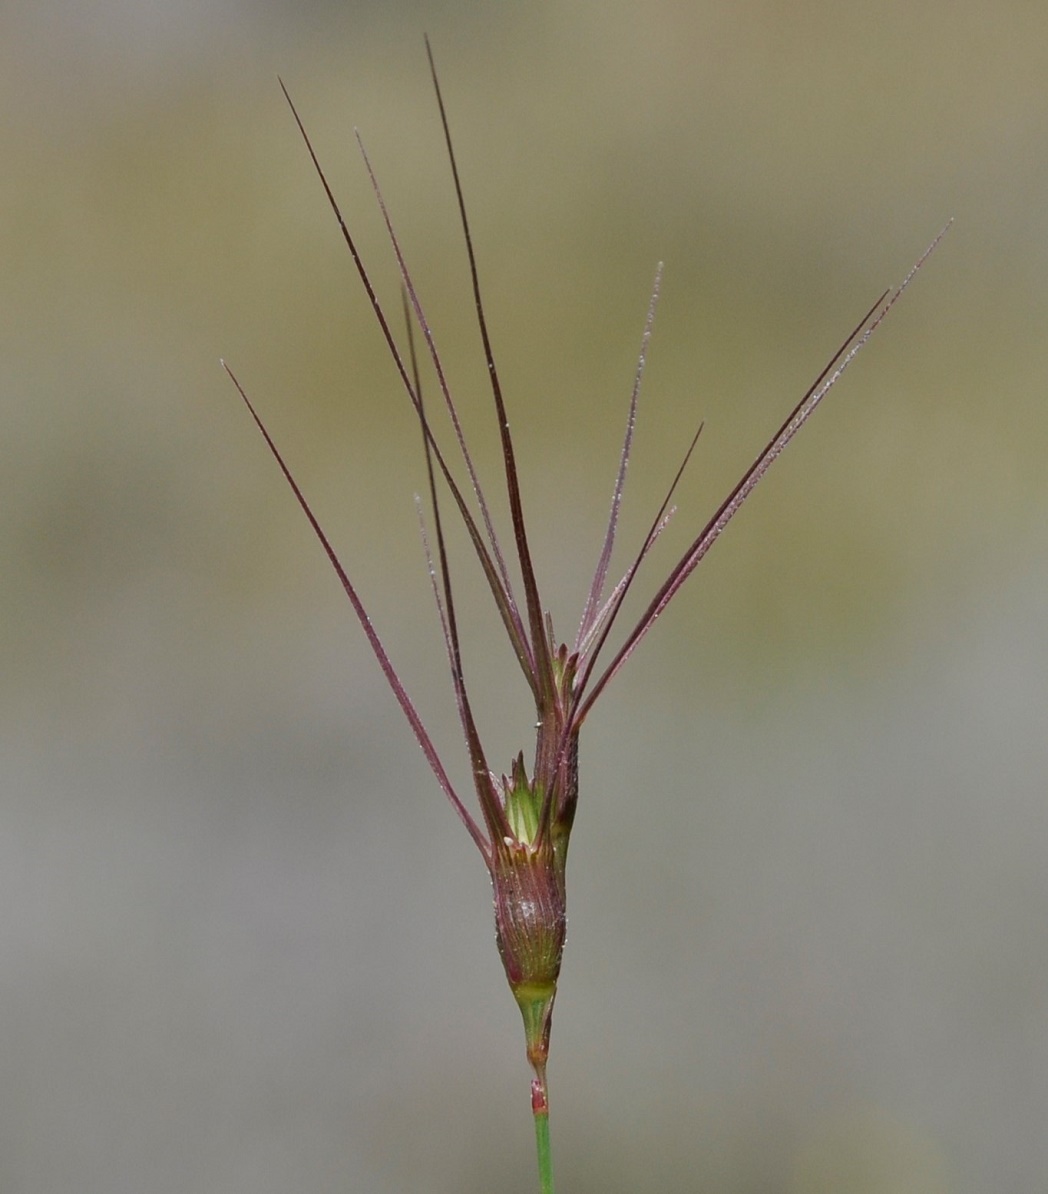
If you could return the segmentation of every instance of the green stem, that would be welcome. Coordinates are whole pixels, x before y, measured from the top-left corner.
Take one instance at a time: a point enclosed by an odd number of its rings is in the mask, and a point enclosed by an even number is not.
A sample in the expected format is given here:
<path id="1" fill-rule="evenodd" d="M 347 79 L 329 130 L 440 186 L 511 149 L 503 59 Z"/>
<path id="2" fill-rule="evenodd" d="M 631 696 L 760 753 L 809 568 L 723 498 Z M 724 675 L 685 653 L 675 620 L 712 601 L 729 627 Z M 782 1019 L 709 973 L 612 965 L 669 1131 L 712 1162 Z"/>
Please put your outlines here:
<path id="1" fill-rule="evenodd" d="M 549 1117 L 548 1094 L 544 1078 L 535 1077 L 532 1082 L 532 1106 L 535 1123 L 536 1141 L 541 1194 L 553 1194 L 553 1180 L 549 1128 Z"/>

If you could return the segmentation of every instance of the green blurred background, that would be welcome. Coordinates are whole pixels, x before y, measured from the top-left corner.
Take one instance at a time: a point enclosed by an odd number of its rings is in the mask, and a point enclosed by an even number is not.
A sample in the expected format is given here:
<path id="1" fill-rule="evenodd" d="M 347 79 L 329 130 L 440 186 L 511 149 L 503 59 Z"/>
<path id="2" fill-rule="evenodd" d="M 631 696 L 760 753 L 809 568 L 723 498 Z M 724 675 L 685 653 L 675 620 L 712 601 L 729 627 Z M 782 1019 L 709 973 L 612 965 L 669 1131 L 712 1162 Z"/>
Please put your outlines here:
<path id="1" fill-rule="evenodd" d="M 0 854 L 0 1189 L 6 1194 L 208 1194 L 532 1190 L 534 1164 L 522 1030 L 495 953 L 483 865 L 428 774 L 329 569 L 217 362 L 226 356 L 260 406 L 343 556 L 459 782 L 468 787 L 411 498 L 424 483 L 416 430 L 275 80 L 279 71 L 299 103 L 384 296 L 397 309 L 397 278 L 351 134 L 366 137 L 486 475 L 499 467 L 464 262 L 421 37 L 433 38 L 451 114 L 545 589 L 561 634 L 571 634 L 599 543 L 652 274 L 667 265 L 623 517 L 623 567 L 700 417 L 705 436 L 642 592 L 652 587 L 877 292 L 899 278 L 951 214 L 957 226 L 885 327 L 725 536 L 590 720 L 570 873 L 571 924 L 551 1061 L 555 1163 L 563 1192 L 696 1191 L 724 1194 L 1028 1194 L 1048 1179 L 1048 902 L 1045 317 L 1048 304 L 1048 20 L 1031 4 L 630 3 L 57 3 L 5 7 L 0 59 L 2 700 Z M 494 762 L 529 745 L 531 715 L 475 570 L 459 553 L 469 669 Z"/>

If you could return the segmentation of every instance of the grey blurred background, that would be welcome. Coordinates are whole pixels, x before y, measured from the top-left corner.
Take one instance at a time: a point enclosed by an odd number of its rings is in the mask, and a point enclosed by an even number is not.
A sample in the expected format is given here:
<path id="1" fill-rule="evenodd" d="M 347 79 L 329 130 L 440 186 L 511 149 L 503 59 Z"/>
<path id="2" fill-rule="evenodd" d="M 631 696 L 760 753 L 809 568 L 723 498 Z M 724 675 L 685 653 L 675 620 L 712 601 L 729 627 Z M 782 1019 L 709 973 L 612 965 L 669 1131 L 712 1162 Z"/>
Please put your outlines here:
<path id="1" fill-rule="evenodd" d="M 570 929 L 550 1066 L 558 1187 L 566 1192 L 702 1191 L 723 1194 L 1027 1194 L 1048 1182 L 1048 903 L 1045 314 L 1048 303 L 1048 20 L 1031 4 L 621 3 L 45 3 L 4 7 L 0 65 L 0 384 L 3 700 L 0 734 L 0 1189 L 6 1194 L 206 1194 L 534 1190 L 534 1160 L 522 1031 L 494 949 L 488 888 L 480 860 L 428 774 L 327 565 L 217 362 L 226 356 L 254 396 L 340 550 L 457 780 L 468 787 L 411 498 L 424 483 L 416 430 L 278 88 L 279 71 L 298 102 L 385 298 L 397 309 L 396 273 L 351 135 L 366 137 L 486 475 L 499 463 L 421 33 L 432 36 L 451 112 L 545 591 L 561 634 L 572 634 L 601 533 L 652 275 L 667 266 L 623 516 L 623 568 L 699 418 L 707 431 L 641 595 L 655 583 L 877 292 L 900 277 L 951 214 L 957 226 L 882 332 L 773 472 L 597 709 L 583 738 L 582 792 L 570 867 Z M 491 756 L 502 767 L 531 737 L 523 686 L 471 564 L 458 552 L 469 667 Z"/>

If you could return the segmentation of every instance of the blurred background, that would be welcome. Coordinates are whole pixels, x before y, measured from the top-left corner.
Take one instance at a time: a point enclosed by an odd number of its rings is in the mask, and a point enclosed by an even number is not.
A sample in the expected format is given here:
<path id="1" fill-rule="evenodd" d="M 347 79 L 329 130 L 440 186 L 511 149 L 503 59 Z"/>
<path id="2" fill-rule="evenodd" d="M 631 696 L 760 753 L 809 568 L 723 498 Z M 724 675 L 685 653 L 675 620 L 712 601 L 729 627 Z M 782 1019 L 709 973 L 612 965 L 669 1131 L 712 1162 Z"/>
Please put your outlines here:
<path id="1" fill-rule="evenodd" d="M 570 640 L 599 547 L 651 281 L 658 261 L 667 265 L 624 508 L 618 571 L 626 566 L 699 419 L 706 431 L 633 613 L 868 305 L 906 270 L 951 215 L 957 225 L 886 325 L 727 532 L 589 720 L 570 872 L 570 929 L 550 1066 L 555 1164 L 564 1192 L 697 1191 L 721 1194 L 1028 1194 L 1048 1179 L 1048 970 L 1046 316 L 1048 305 L 1048 27 L 1036 4 L 509 3 L 45 2 L 3 8 L 0 203 L 0 599 L 3 659 L 0 687 L 0 1189 L 6 1194 L 235 1194 L 532 1191 L 536 1186 L 523 1033 L 495 951 L 484 867 L 429 774 L 327 564 L 217 361 L 227 358 L 262 411 L 340 552 L 459 784 L 469 787 L 412 501 L 425 482 L 416 428 L 275 79 L 279 71 L 295 98 L 397 324 L 398 277 L 351 133 L 362 130 L 500 517 L 497 445 L 422 34 L 432 37 L 449 106 L 545 594 L 559 633 Z M 493 764 L 530 749 L 532 711 L 477 572 L 455 538 L 469 674 Z"/>

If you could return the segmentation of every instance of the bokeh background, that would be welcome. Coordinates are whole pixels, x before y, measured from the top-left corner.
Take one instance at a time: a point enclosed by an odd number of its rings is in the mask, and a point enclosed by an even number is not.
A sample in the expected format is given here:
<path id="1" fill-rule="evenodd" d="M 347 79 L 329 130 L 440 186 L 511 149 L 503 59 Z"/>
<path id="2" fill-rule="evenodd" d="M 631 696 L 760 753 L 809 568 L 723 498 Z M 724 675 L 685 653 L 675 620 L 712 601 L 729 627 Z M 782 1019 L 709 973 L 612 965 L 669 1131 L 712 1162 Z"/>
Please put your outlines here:
<path id="1" fill-rule="evenodd" d="M 342 554 L 457 780 L 468 787 L 411 498 L 424 483 L 417 432 L 275 80 L 279 71 L 299 103 L 386 301 L 399 303 L 393 262 L 351 136 L 358 125 L 369 146 L 493 494 L 499 461 L 421 33 L 432 36 L 450 108 L 544 587 L 560 633 L 572 634 L 601 534 L 652 274 L 667 262 L 622 525 L 623 568 L 699 418 L 707 426 L 675 520 L 647 573 L 649 591 L 875 295 L 902 275 L 950 215 L 957 225 L 893 317 L 769 477 L 597 709 L 583 739 L 582 792 L 570 867 L 570 930 L 551 1063 L 555 1160 L 563 1191 L 749 1194 L 1028 1194 L 1048 1181 L 1048 743 L 1046 310 L 1048 306 L 1048 27 L 1040 6 L 1020 3 L 424 3 L 46 1 L 3 7 L 0 134 L 0 625 L 0 1189 L 6 1194 L 287 1194 L 532 1191 L 535 1165 L 521 1027 L 495 953 L 484 869 L 426 769 L 327 565 L 217 362 L 229 359 L 261 408 Z M 472 566 L 460 550 L 459 591 L 483 733 L 500 767 L 531 739 L 523 687 Z"/>

